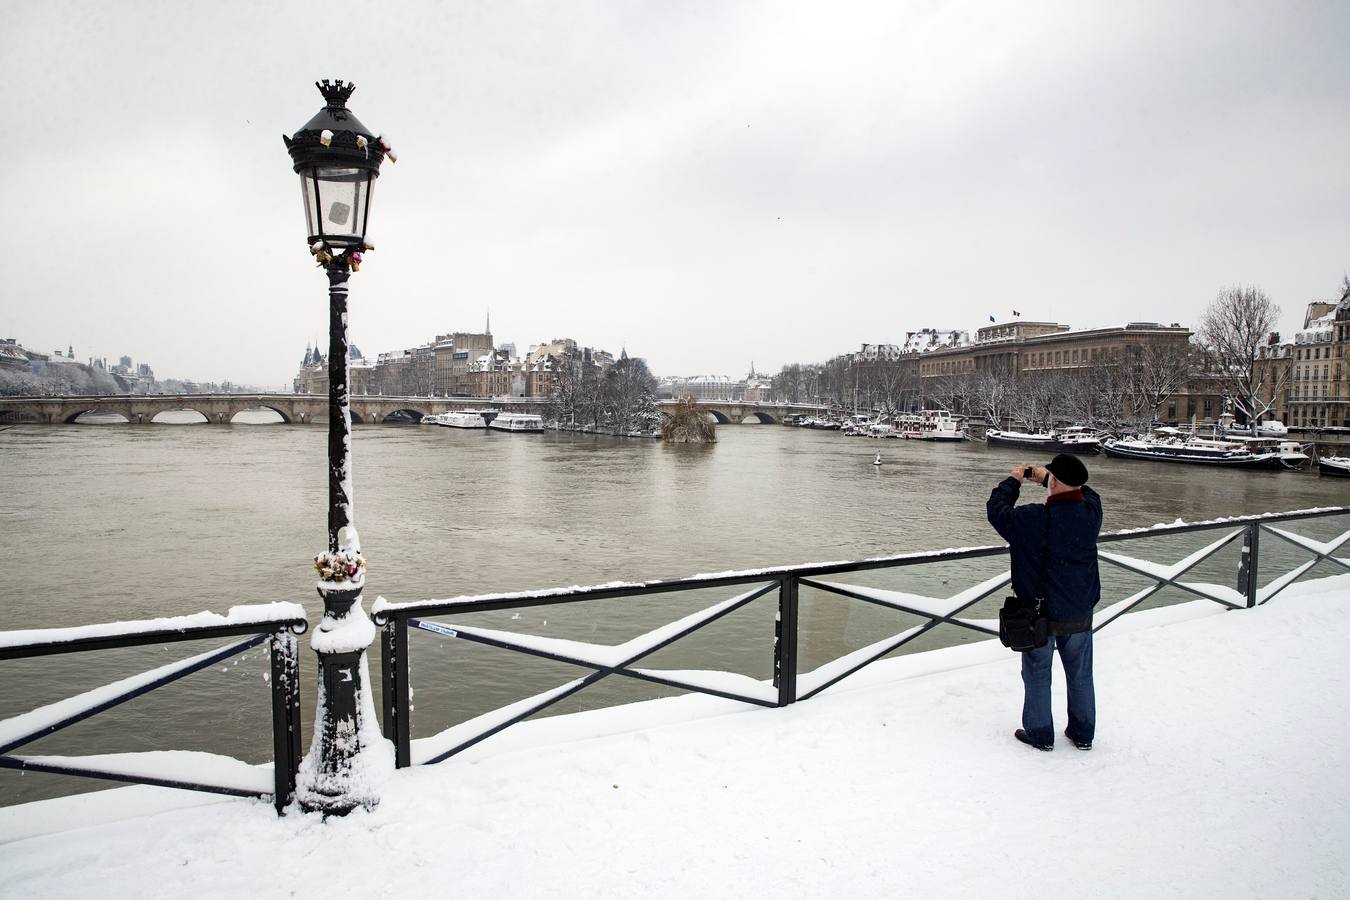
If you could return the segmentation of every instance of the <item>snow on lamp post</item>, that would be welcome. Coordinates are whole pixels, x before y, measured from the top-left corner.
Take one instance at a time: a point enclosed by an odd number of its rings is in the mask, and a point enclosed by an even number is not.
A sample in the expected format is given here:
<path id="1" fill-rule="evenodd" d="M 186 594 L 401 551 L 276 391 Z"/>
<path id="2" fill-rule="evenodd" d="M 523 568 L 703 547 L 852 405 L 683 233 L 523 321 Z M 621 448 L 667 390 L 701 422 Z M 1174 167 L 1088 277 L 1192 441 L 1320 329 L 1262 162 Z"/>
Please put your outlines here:
<path id="1" fill-rule="evenodd" d="M 377 783 L 393 766 L 392 748 L 380 734 L 370 690 L 366 650 L 374 640 L 375 628 L 360 604 L 366 568 L 354 522 L 352 474 L 347 298 L 349 273 L 359 270 L 363 253 L 374 248 L 365 241 L 372 188 L 384 158 L 396 159 L 386 143 L 363 125 L 345 106 L 355 84 L 325 80 L 316 83 L 327 104 L 293 136 L 282 136 L 301 181 L 310 251 L 329 280 L 329 314 L 328 547 L 315 561 L 325 613 L 310 642 L 319 659 L 320 674 L 314 738 L 297 776 L 297 798 L 303 810 L 343 815 L 358 806 L 372 807 L 378 802 Z"/>

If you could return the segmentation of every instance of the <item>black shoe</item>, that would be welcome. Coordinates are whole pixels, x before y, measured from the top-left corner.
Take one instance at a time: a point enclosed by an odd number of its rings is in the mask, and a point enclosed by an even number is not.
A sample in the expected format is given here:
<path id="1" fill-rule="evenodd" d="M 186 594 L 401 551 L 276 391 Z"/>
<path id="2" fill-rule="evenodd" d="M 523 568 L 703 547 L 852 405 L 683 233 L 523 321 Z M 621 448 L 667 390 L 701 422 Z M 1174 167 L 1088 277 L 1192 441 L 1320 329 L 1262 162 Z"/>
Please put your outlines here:
<path id="1" fill-rule="evenodd" d="M 1065 735 L 1079 751 L 1089 751 L 1092 747 L 1092 740 L 1081 741 L 1072 737 L 1066 728 Z"/>
<path id="2" fill-rule="evenodd" d="M 1021 742 L 1042 751 L 1053 751 L 1053 744 L 1040 744 L 1033 741 L 1027 734 L 1024 729 L 1018 728 L 1013 735 Z"/>

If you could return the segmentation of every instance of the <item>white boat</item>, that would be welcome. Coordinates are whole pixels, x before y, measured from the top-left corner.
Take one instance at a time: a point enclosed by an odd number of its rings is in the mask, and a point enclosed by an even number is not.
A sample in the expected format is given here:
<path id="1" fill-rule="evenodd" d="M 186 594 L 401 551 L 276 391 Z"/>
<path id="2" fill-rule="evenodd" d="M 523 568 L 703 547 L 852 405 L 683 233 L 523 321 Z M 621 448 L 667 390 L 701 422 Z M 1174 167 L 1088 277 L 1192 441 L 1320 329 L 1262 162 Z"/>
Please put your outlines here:
<path id="1" fill-rule="evenodd" d="M 1080 454 L 1095 454 L 1099 452 L 1101 445 L 1100 439 L 1089 428 L 1075 426 L 1052 430 L 1048 432 L 1028 433 L 990 429 L 986 432 L 986 441 L 991 444 L 1028 449 L 1036 449 L 1048 452 L 1066 452 Z"/>
<path id="2" fill-rule="evenodd" d="M 967 440 L 962 418 L 952 416 L 947 410 L 924 410 L 914 414 L 901 415 L 897 420 L 897 427 L 903 437 L 918 440 L 953 442 Z"/>
<path id="3" fill-rule="evenodd" d="M 444 413 L 436 417 L 438 425 L 454 428 L 467 429 L 484 429 L 488 427 L 484 415 L 478 411 L 468 410 L 466 411 L 455 411 Z"/>
<path id="4" fill-rule="evenodd" d="M 1324 476 L 1350 478 L 1350 457 L 1343 457 L 1325 456 L 1318 459 L 1318 474 Z"/>
<path id="5" fill-rule="evenodd" d="M 513 432 L 544 432 L 544 425 L 542 417 L 538 415 L 515 413 L 501 413 L 493 419 L 488 426 L 490 429 Z"/>
<path id="6" fill-rule="evenodd" d="M 1109 457 L 1205 465 L 1230 468 L 1279 469 L 1292 467 L 1285 461 L 1278 447 L 1250 446 L 1240 441 L 1205 439 L 1176 433 L 1176 429 L 1159 429 L 1166 433 L 1140 438 L 1115 439 L 1104 442 L 1103 448 Z"/>

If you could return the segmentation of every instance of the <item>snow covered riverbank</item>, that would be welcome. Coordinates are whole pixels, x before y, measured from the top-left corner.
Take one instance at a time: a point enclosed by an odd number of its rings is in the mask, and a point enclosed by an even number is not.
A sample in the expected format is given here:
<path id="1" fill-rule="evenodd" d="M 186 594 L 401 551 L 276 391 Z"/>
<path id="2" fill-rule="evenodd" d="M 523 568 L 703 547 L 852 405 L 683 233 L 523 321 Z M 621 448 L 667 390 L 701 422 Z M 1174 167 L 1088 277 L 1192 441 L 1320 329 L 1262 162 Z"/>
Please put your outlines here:
<path id="1" fill-rule="evenodd" d="M 1350 896 L 1350 576 L 1291 587 L 1265 607 L 1228 613 L 1205 601 L 1130 616 L 1097 636 L 1099 735 L 1091 753 L 1077 752 L 1062 738 L 1054 754 L 1037 753 L 1013 741 L 1021 695 L 1017 657 L 988 641 L 880 663 L 811 701 L 785 709 L 754 709 L 709 697 L 686 697 L 527 723 L 441 765 L 399 772 L 387 783 L 380 808 L 325 823 L 297 814 L 278 820 L 267 805 L 141 787 L 0 809 L 0 897 L 309 897 L 337 891 L 351 896 L 664 897 L 1026 896 L 1046 889 L 1068 897 L 1293 897 Z M 1064 696 L 1056 683 L 1056 714 L 1062 728 Z M 20 839 L 58 825 L 72 830 Z"/>

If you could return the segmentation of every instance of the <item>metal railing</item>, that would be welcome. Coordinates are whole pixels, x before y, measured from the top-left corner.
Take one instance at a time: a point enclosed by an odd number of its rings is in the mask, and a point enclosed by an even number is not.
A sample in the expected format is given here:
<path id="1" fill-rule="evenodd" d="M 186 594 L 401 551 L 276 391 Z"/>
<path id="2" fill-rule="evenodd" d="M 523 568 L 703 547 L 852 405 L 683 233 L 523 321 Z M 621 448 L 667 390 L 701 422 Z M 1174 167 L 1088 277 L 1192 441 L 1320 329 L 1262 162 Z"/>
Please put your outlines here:
<path id="1" fill-rule="evenodd" d="M 68 628 L 0 632 L 0 661 L 242 636 L 243 640 L 158 667 L 0 721 L 0 768 L 69 775 L 246 797 L 271 797 L 279 814 L 293 797 L 300 754 L 299 656 L 296 637 L 308 629 L 302 608 L 297 604 L 274 604 L 262 607 L 234 607 L 228 616 L 213 616 L 220 624 L 200 624 L 202 616 Z M 87 757 L 10 755 L 13 750 L 265 643 L 269 645 L 273 752 L 272 773 L 224 755 L 199 753 L 175 761 L 171 772 L 165 772 L 163 760 L 152 753 L 119 753 Z"/>
<path id="2" fill-rule="evenodd" d="M 381 631 L 383 729 L 394 745 L 398 767 L 440 762 L 613 675 L 761 706 L 783 706 L 808 699 L 941 626 L 952 626 L 987 637 L 997 636 L 997 620 L 963 617 L 964 613 L 1009 585 L 1012 575 L 1006 571 L 947 597 L 933 597 L 822 580 L 828 576 L 1007 556 L 1007 546 L 984 546 L 883 557 L 852 562 L 771 568 L 666 581 L 652 581 L 403 603 L 378 600 L 371 612 Z M 1099 560 L 1114 568 L 1153 581 L 1151 585 L 1096 611 L 1093 630 L 1098 632 L 1168 587 L 1233 609 L 1265 604 L 1324 560 L 1350 572 L 1350 560 L 1332 555 L 1350 540 L 1350 529 L 1326 542 L 1288 532 L 1278 524 L 1350 514 L 1348 506 L 1166 525 L 1107 533 L 1099 537 Z M 409 634 L 412 629 L 588 669 L 582 677 L 458 724 L 426 739 L 412 740 Z M 675 593 L 723 587 L 743 589 L 737 595 L 616 646 L 519 634 L 429 618 Z M 761 597 L 777 592 L 772 684 L 732 672 L 665 672 L 636 665 L 643 659 Z M 837 658 L 804 675 L 798 673 L 799 593 L 803 586 L 927 620 Z M 1205 531 L 1226 532 L 1215 541 L 1172 564 L 1158 564 L 1115 551 L 1127 542 Z M 1263 532 L 1312 555 L 1310 559 L 1258 587 L 1261 539 Z M 1188 573 L 1239 538 L 1243 540 L 1235 587 L 1181 580 Z"/>

